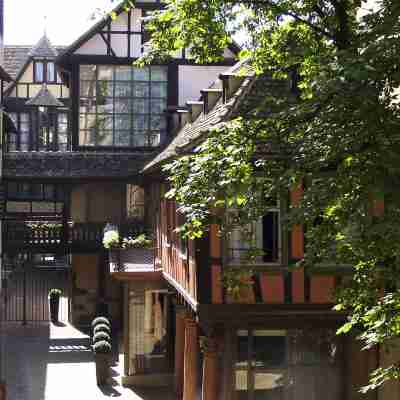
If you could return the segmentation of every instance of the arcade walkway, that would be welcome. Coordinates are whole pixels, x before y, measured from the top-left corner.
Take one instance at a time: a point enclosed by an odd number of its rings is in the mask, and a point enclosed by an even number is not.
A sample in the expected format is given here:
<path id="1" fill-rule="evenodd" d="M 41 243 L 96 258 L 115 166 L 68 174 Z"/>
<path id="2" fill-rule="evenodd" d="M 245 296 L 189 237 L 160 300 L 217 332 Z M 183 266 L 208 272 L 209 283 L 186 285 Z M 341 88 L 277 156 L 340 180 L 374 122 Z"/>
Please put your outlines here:
<path id="1" fill-rule="evenodd" d="M 121 387 L 119 379 L 120 366 L 112 367 L 112 378 L 109 385 L 101 389 L 96 385 L 95 368 L 93 357 L 89 345 L 89 337 L 69 325 L 56 327 L 52 324 L 40 324 L 24 326 L 9 323 L 4 326 L 2 334 L 2 351 L 4 355 L 3 366 L 7 382 L 7 400 L 102 400 L 116 397 L 121 400 L 172 400 L 174 396 L 169 389 L 141 390 Z"/>

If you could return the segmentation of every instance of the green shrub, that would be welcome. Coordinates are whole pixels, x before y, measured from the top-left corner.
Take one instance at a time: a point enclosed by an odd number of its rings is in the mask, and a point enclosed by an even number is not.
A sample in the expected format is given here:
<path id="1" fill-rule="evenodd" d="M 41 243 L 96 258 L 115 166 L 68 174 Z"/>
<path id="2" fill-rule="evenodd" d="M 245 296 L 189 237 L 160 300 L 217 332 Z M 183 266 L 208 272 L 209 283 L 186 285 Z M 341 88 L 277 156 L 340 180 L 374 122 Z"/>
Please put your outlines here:
<path id="1" fill-rule="evenodd" d="M 94 335 L 98 332 L 106 332 L 110 334 L 111 334 L 111 328 L 110 326 L 106 324 L 101 323 L 97 325 L 93 328 L 93 335 Z"/>
<path id="2" fill-rule="evenodd" d="M 99 317 L 97 317 L 93 320 L 91 325 L 94 330 L 94 327 L 99 324 L 105 324 L 111 327 L 111 323 L 108 318 L 101 316 Z"/>
<path id="3" fill-rule="evenodd" d="M 96 343 L 103 340 L 108 342 L 111 343 L 111 337 L 109 333 L 104 331 L 98 331 L 100 332 L 96 332 L 93 336 L 93 342 Z"/>
<path id="4" fill-rule="evenodd" d="M 49 298 L 53 298 L 60 297 L 62 293 L 63 292 L 59 289 L 53 288 L 49 290 L 48 296 Z"/>
<path id="5" fill-rule="evenodd" d="M 102 340 L 93 344 L 93 349 L 94 353 L 99 354 L 106 354 L 111 353 L 112 347 L 111 349 L 111 345 L 108 341 Z"/>

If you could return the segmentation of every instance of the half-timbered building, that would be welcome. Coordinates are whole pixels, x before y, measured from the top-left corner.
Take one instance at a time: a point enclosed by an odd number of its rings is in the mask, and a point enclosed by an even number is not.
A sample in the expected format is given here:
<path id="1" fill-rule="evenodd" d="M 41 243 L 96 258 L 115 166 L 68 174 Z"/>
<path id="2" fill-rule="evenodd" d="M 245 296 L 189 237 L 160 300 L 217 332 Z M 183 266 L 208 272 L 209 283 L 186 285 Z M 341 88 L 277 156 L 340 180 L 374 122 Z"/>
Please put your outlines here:
<path id="1" fill-rule="evenodd" d="M 346 317 L 332 310 L 333 292 L 344 273 L 337 269 L 323 269 L 310 274 L 301 269 L 292 270 L 289 266 L 304 256 L 303 228 L 297 225 L 290 230 L 283 225 L 285 210 L 301 198 L 302 188 L 297 186 L 284 198 L 271 201 L 268 213 L 249 228 L 263 254 L 253 264 L 241 290 L 233 295 L 222 282 L 228 271 L 250 269 L 242 257 L 247 248 L 240 231 L 223 238 L 214 224 L 205 238 L 194 240 L 184 240 L 175 230 L 183 221 L 175 203 L 163 197 L 168 188 L 161 165 L 196 146 L 212 127 L 235 116 L 240 107 L 256 104 L 260 94 L 274 89 L 274 82 L 257 77 L 246 65 L 236 64 L 237 46 L 231 45 L 225 50 L 223 62 L 196 66 L 190 59 L 190 49 L 185 49 L 163 64 L 137 68 L 132 64 L 146 49 L 148 38 L 142 20 L 148 11 L 161 6 L 159 0 L 141 0 L 130 10 L 118 6 L 111 17 L 104 18 L 67 48 L 54 47 L 45 34 L 35 46 L 5 46 L 4 69 L 14 80 L 2 89 L 8 120 L 3 129 L 2 176 L 4 191 L 4 205 L 2 233 L 2 259 L 5 264 L 5 319 L 19 321 L 48 320 L 47 291 L 50 287 L 62 287 L 65 306 L 60 317 L 80 327 L 88 327 L 95 314 L 107 312 L 113 320 L 124 356 L 124 383 L 149 386 L 173 385 L 178 399 L 189 400 L 301 400 L 305 398 L 339 400 L 361 398 L 356 388 L 366 383 L 368 372 L 389 355 L 382 351 L 360 352 L 360 345 L 352 338 L 337 337 L 334 332 Z M 137 248 L 105 250 L 102 241 L 105 228 L 119 231 L 119 237 L 131 237 L 143 232 L 154 235 L 153 249 Z M 398 389 L 394 386 L 369 396 L 391 400 Z M 290 90 L 284 82 L 280 90 Z"/>
<path id="2" fill-rule="evenodd" d="M 200 398 L 207 400 L 304 399 L 352 399 L 365 398 L 358 389 L 368 382 L 368 374 L 381 363 L 391 362 L 396 353 L 377 348 L 361 352 L 361 343 L 352 336 L 336 336 L 336 330 L 345 320 L 345 315 L 332 310 L 335 288 L 344 279 L 349 279 L 347 267 L 322 265 L 310 271 L 291 267 L 304 257 L 304 234 L 302 226 L 286 227 L 284 215 L 290 205 L 297 206 L 302 196 L 301 184 L 279 199 L 265 199 L 269 206 L 266 215 L 248 226 L 245 233 L 242 228 L 223 236 L 218 225 L 212 225 L 203 239 L 185 240 L 175 230 L 183 223 L 176 202 L 163 198 L 169 184 L 160 178 L 163 164 L 192 151 L 207 136 L 207 132 L 220 123 L 228 121 L 240 113 L 242 117 L 252 113 L 266 93 L 286 92 L 290 95 L 292 84 L 286 81 L 275 81 L 267 76 L 256 76 L 247 63 L 239 63 L 220 74 L 217 80 L 201 91 L 200 101 L 186 103 L 185 117 L 177 121 L 177 133 L 169 145 L 144 167 L 143 171 L 153 217 L 156 241 L 155 266 L 168 284 L 173 313 L 167 325 L 166 341 L 166 354 L 173 351 L 174 374 L 177 397 L 186 400 Z M 395 382 L 367 395 L 369 399 L 393 399 L 398 397 L 399 384 Z M 134 364 L 138 357 L 151 357 L 153 353 L 137 345 L 128 349 L 129 361 Z M 243 283 L 236 292 L 230 290 L 227 280 L 233 271 L 239 271 Z M 245 254 L 249 249 L 248 232 L 261 254 L 254 259 L 245 258 Z M 130 310 L 137 306 L 140 294 L 136 292 L 129 304 Z M 143 300 L 145 321 L 149 302 L 146 291 Z M 226 219 L 236 211 L 227 210 Z M 135 336 L 135 340 L 140 341 L 142 337 Z"/>
<path id="3" fill-rule="evenodd" d="M 167 285 L 158 272 L 143 261 L 133 274 L 120 273 L 117 279 L 109 279 L 108 255 L 102 244 L 104 226 L 108 224 L 116 225 L 123 236 L 131 236 L 149 229 L 152 220 L 142 170 L 173 138 L 175 120 L 185 116 L 182 109 L 188 101 L 196 97 L 201 89 L 210 85 L 222 71 L 234 63 L 239 49 L 233 44 L 226 49 L 223 62 L 207 65 L 195 65 L 190 59 L 190 49 L 183 51 L 164 64 L 138 68 L 131 65 L 145 50 L 148 36 L 143 27 L 142 19 L 148 11 L 160 7 L 159 1 L 138 1 L 130 11 L 118 6 L 110 17 L 102 19 L 67 48 L 55 47 L 45 33 L 35 46 L 5 46 L 5 67 L 14 80 L 4 88 L 5 107 L 11 122 L 4 129 L 3 173 L 4 197 L 3 230 L 2 228 L 5 293 L 5 319 L 26 322 L 48 319 L 47 294 L 51 286 L 63 289 L 61 318 L 86 328 L 98 311 L 107 309 L 115 325 L 116 333 L 123 323 L 132 334 L 125 335 L 126 348 L 134 346 L 129 341 L 135 335 L 134 320 L 140 313 L 140 307 L 126 315 L 133 293 L 151 289 L 151 295 L 147 294 L 147 303 L 152 299 L 154 318 L 147 317 L 149 343 L 146 348 L 155 355 L 147 365 L 126 363 L 126 375 L 145 375 L 145 371 L 159 372 L 160 381 L 166 381 L 171 371 L 170 357 L 163 357 L 166 327 L 170 320 L 172 299 Z"/>

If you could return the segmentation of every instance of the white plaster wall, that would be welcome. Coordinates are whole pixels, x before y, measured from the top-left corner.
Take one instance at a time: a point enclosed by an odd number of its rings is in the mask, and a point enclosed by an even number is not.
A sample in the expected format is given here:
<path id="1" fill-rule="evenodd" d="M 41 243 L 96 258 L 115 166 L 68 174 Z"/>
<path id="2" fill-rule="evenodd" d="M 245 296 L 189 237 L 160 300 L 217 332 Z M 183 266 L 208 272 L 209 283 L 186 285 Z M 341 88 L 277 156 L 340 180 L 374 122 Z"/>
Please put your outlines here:
<path id="1" fill-rule="evenodd" d="M 179 84 L 179 105 L 184 105 L 189 100 L 198 100 L 200 97 L 200 90 L 208 87 L 218 78 L 219 74 L 227 70 L 230 67 L 224 66 L 179 66 L 179 70 L 178 72 L 179 76 L 178 80 Z"/>
<path id="2" fill-rule="evenodd" d="M 88 54 L 99 55 L 106 55 L 107 53 L 107 47 L 105 43 L 99 34 L 96 34 L 79 48 L 75 52 L 75 54 L 90 55 Z"/>
<path id="3" fill-rule="evenodd" d="M 131 19 L 131 31 L 141 31 L 141 24 L 142 10 L 140 9 L 135 9 L 137 8 L 133 9 Z"/>
<path id="4" fill-rule="evenodd" d="M 131 35 L 131 56 L 133 57 L 137 57 L 141 56 L 141 39 L 140 35 Z"/>
<path id="5" fill-rule="evenodd" d="M 24 83 L 32 83 L 33 81 L 34 76 L 33 71 L 33 63 L 31 62 L 27 67 L 23 74 L 20 78 L 19 82 Z"/>
<path id="6" fill-rule="evenodd" d="M 117 18 L 111 22 L 111 30 L 116 31 L 126 31 L 127 29 L 128 20 L 128 16 L 126 12 L 122 12 Z"/>
<path id="7" fill-rule="evenodd" d="M 91 54 L 96 55 L 107 55 L 107 47 L 104 41 L 99 34 L 96 34 L 79 48 L 76 50 L 75 54 L 80 54 L 87 55 Z M 118 57 L 127 57 L 127 35 L 112 34 L 111 41 L 112 48 Z M 128 23 L 128 16 L 126 12 L 122 12 L 115 20 L 111 22 L 111 30 L 116 31 L 125 31 L 129 30 Z M 141 32 L 141 25 L 142 9 L 132 9 L 131 24 L 130 31 Z M 131 35 L 131 55 L 137 57 L 141 55 L 141 39 L 139 35 Z"/>
<path id="8" fill-rule="evenodd" d="M 117 57 L 128 57 L 127 51 L 128 47 L 128 36 L 124 34 L 112 34 L 111 39 L 111 47 Z"/>

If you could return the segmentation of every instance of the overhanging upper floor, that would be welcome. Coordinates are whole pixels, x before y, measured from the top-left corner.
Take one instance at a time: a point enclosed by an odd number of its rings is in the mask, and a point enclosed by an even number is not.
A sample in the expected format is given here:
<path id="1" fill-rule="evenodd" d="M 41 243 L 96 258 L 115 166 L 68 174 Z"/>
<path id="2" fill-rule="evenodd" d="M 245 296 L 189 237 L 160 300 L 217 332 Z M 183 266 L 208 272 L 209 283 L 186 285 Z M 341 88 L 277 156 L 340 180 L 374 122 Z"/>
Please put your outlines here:
<path id="1" fill-rule="evenodd" d="M 35 178 L 62 178 L 66 179 L 85 178 L 114 178 L 123 179 L 138 176 L 145 163 L 149 161 L 154 156 L 154 152 L 138 152 L 121 152 L 117 153 L 103 152 L 10 152 L 4 154 L 3 174 L 3 178 L 13 179 L 20 178 L 26 179 Z"/>

